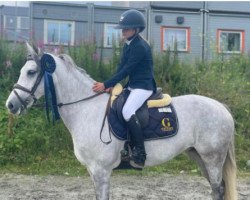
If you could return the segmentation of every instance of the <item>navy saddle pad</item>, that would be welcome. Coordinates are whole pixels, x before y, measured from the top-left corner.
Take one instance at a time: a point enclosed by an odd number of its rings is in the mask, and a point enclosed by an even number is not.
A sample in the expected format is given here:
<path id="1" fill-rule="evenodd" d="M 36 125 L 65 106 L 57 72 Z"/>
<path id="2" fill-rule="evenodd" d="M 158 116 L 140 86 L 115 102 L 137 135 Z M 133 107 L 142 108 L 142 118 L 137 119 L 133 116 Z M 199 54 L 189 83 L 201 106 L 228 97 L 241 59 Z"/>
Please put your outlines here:
<path id="1" fill-rule="evenodd" d="M 144 136 L 144 140 L 148 140 L 161 139 L 173 136 L 177 134 L 178 128 L 178 121 L 177 117 L 176 112 L 172 104 L 169 105 L 169 106 L 157 108 L 148 108 L 145 103 L 136 113 L 138 117 L 142 125 L 143 123 L 142 129 Z M 121 108 L 117 108 L 116 102 L 113 102 L 113 104 L 109 111 L 108 116 L 108 120 L 111 132 L 115 135 L 114 136 L 121 140 L 129 140 L 129 131 L 126 126 L 126 122 L 121 118 Z M 125 100 L 129 95 L 126 94 L 123 104 L 124 104 Z M 120 107 L 124 105 L 119 105 L 118 105 Z M 116 101 L 119 99 L 119 96 Z M 125 94 L 120 94 L 123 95 Z"/>

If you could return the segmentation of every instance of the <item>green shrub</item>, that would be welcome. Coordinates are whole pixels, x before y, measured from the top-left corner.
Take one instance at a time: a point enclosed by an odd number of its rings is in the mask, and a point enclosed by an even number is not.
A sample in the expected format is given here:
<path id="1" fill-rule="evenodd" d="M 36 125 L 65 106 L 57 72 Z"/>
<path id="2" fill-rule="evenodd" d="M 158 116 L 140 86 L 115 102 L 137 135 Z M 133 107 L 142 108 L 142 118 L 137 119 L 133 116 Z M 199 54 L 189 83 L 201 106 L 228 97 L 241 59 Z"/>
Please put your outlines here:
<path id="1" fill-rule="evenodd" d="M 24 65 L 26 59 L 25 54 L 25 49 L 22 44 L 17 44 L 14 46 L 2 40 L 0 40 L 0 85 L 2 92 L 6 91 L 11 89 L 13 85 L 17 80 L 18 79 L 21 67 Z"/>

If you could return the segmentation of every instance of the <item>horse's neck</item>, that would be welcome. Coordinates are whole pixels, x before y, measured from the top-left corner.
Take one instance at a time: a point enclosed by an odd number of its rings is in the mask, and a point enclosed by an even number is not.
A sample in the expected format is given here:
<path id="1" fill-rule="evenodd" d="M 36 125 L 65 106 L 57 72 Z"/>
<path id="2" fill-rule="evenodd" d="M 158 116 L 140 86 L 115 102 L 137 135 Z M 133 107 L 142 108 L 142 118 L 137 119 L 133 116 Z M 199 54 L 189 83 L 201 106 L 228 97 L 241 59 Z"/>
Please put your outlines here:
<path id="1" fill-rule="evenodd" d="M 104 115 L 105 110 L 105 106 L 108 100 L 108 95 L 101 95 L 93 99 L 70 105 L 62 106 L 59 110 L 62 119 L 69 130 L 70 130 L 71 134 L 74 134 L 79 131 L 75 129 L 83 130 L 88 127 L 90 122 L 99 121 L 99 117 Z M 55 87 L 57 95 L 57 99 L 58 103 L 67 103 L 76 101 L 90 96 L 96 94 L 92 91 L 92 87 L 95 80 L 92 79 L 86 74 L 81 73 L 80 71 L 74 68 L 70 69 L 65 68 L 58 71 L 55 77 Z M 84 118 L 88 117 L 89 121 Z"/>
<path id="2" fill-rule="evenodd" d="M 69 69 L 65 67 L 65 68 L 60 70 L 56 76 L 55 78 L 56 80 L 56 88 L 58 103 L 61 102 L 63 103 L 75 101 L 86 97 L 95 94 L 92 90 L 92 86 L 94 82 L 94 80 L 90 78 L 87 74 L 83 74 L 75 68 Z"/>

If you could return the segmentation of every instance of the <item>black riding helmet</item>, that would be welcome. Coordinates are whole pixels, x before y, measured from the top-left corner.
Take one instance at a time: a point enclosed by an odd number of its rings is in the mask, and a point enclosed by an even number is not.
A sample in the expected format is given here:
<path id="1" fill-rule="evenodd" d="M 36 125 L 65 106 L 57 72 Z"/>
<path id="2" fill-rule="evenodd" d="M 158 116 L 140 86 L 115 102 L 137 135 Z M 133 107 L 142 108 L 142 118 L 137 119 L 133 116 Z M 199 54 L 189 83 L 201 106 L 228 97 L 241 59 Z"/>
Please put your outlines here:
<path id="1" fill-rule="evenodd" d="M 138 28 L 141 30 L 138 32 L 142 32 L 145 28 L 145 20 L 144 16 L 141 12 L 137 10 L 132 9 L 127 11 L 126 11 L 121 15 L 120 20 L 118 24 L 115 28 L 120 29 Z"/>

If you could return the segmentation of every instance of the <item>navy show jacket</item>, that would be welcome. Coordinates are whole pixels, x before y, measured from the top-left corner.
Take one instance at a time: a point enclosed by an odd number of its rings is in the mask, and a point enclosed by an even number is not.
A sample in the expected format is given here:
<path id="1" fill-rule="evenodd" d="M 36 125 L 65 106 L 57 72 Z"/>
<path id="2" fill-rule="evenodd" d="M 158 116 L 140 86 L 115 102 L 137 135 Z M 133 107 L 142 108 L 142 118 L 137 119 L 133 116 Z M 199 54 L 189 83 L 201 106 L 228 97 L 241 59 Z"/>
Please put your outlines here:
<path id="1" fill-rule="evenodd" d="M 153 70 L 153 62 L 151 49 L 148 43 L 138 34 L 131 42 L 129 45 L 125 44 L 123 48 L 123 51 L 120 64 L 118 66 L 116 74 L 110 79 L 104 82 L 105 89 L 112 87 L 119 82 L 128 76 L 129 76 L 129 80 L 126 86 L 134 89 L 136 88 L 156 91 L 156 84 L 154 79 Z"/>

